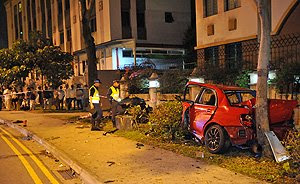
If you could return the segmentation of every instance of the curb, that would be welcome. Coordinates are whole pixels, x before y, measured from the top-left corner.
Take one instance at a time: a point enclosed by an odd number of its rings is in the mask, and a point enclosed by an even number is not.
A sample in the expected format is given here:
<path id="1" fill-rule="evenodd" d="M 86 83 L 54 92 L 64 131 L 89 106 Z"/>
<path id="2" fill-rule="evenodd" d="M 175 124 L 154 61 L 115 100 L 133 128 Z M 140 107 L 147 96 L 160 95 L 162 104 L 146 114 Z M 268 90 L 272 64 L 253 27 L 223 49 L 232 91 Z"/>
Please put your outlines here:
<path id="1" fill-rule="evenodd" d="M 3 124 L 15 129 L 25 136 L 29 136 L 30 137 L 41 145 L 54 156 L 60 160 L 77 173 L 84 183 L 89 184 L 101 184 L 101 182 L 99 181 L 81 166 L 79 165 L 81 164 L 77 163 L 69 158 L 68 157 L 66 154 L 59 150 L 49 143 L 35 135 L 31 132 L 26 129 L 7 121 L 0 119 L 0 124 Z"/>

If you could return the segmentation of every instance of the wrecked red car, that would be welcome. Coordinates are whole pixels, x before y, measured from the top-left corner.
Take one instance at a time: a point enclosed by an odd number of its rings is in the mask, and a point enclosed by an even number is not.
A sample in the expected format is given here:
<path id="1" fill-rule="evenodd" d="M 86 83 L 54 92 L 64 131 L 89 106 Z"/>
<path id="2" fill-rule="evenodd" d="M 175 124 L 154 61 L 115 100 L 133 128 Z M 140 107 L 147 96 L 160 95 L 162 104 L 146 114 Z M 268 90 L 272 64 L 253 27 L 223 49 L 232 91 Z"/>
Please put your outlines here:
<path id="1" fill-rule="evenodd" d="M 250 146 L 256 142 L 255 113 L 255 100 L 256 92 L 253 90 L 237 87 L 189 82 L 186 87 L 184 95 L 183 106 L 183 123 L 196 138 L 202 142 L 211 153 L 221 153 L 226 151 L 231 145 L 236 146 Z M 294 127 L 293 116 L 293 110 L 297 105 L 297 101 L 293 100 L 277 100 L 269 100 L 269 115 L 270 129 L 281 139 L 285 136 L 286 132 Z"/>

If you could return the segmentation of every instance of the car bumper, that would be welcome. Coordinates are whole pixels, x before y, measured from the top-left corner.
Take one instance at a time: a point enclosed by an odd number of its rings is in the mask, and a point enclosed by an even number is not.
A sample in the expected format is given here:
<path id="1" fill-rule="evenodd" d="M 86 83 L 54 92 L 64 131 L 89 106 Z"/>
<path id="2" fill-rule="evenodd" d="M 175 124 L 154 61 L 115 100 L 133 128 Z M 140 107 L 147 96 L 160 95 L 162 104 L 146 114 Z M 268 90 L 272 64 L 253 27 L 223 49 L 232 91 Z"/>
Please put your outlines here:
<path id="1" fill-rule="evenodd" d="M 243 145 L 252 140 L 255 138 L 253 129 L 249 128 L 241 127 L 224 127 L 228 134 L 230 138 L 232 145 Z"/>

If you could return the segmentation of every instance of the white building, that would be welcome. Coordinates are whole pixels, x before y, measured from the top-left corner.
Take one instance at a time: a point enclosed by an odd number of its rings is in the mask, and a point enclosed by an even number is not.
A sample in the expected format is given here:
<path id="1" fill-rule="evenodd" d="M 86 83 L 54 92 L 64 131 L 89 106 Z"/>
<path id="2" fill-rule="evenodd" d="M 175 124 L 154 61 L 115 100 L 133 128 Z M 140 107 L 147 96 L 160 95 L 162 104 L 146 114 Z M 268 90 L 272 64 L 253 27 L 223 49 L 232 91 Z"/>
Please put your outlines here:
<path id="1" fill-rule="evenodd" d="M 184 53 L 184 49 L 182 49 L 182 42 L 184 33 L 191 24 L 191 3 L 187 0 L 95 0 L 95 6 L 93 9 L 93 18 L 91 22 L 91 27 L 97 50 L 98 65 L 97 66 L 99 70 L 112 70 L 121 69 L 127 66 L 131 66 L 135 64 L 139 64 L 148 58 L 155 63 L 158 69 L 165 69 L 181 65 L 182 61 L 181 57 Z M 6 0 L 5 5 L 7 14 L 9 47 L 11 47 L 13 42 L 18 39 L 28 39 L 29 32 L 33 30 L 41 30 L 47 37 L 52 38 L 54 45 L 60 46 L 63 50 L 74 54 L 75 58 L 74 65 L 75 75 L 82 75 L 85 71 L 87 58 L 84 50 L 85 48 L 82 33 L 80 6 L 79 0 Z M 136 52 L 136 60 L 133 54 Z"/>

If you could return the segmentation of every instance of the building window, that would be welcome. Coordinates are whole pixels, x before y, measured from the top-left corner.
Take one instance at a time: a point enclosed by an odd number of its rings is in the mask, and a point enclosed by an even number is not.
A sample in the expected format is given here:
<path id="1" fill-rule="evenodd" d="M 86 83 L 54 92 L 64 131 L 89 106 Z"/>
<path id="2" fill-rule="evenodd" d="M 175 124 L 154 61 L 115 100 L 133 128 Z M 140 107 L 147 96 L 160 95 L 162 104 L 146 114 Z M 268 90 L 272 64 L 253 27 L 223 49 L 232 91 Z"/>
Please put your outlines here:
<path id="1" fill-rule="evenodd" d="M 71 29 L 68 29 L 67 32 L 67 41 L 71 41 Z"/>
<path id="2" fill-rule="evenodd" d="M 130 12 L 131 7 L 130 4 L 130 0 L 121 0 L 121 15 L 122 31 L 122 35 L 123 39 L 130 38 L 132 37 L 131 29 Z"/>
<path id="3" fill-rule="evenodd" d="M 36 25 L 37 27 L 36 22 L 36 7 L 35 0 L 32 0 L 31 4 L 32 2 L 31 7 L 32 5 L 31 9 L 32 7 L 31 11 L 32 9 L 32 14 L 33 26 L 33 30 L 36 30 Z"/>
<path id="4" fill-rule="evenodd" d="M 58 8 L 58 15 L 57 13 L 58 19 L 58 27 L 59 31 L 62 31 L 63 29 L 63 13 L 62 0 L 58 0 L 57 2 Z"/>
<path id="5" fill-rule="evenodd" d="M 66 11 L 70 10 L 70 1 L 69 0 L 65 0 L 65 9 Z"/>
<path id="6" fill-rule="evenodd" d="M 225 11 L 231 10 L 237 8 L 241 6 L 241 1 L 239 0 L 224 0 L 224 5 Z"/>
<path id="7" fill-rule="evenodd" d="M 22 5 L 23 4 L 19 3 L 18 4 L 14 6 L 14 25 L 15 33 L 15 37 L 16 41 L 18 39 L 22 39 L 23 37 L 23 32 L 22 15 Z"/>
<path id="8" fill-rule="evenodd" d="M 21 2 L 19 3 L 18 4 L 18 13 L 19 27 L 19 38 L 22 39 L 23 37 L 23 31 L 22 16 L 22 6 Z"/>
<path id="9" fill-rule="evenodd" d="M 28 38 L 29 38 L 31 30 L 31 13 L 30 6 L 31 8 L 30 4 L 30 0 L 27 0 L 27 7 L 26 5 L 27 11 L 27 22 L 28 34 Z"/>
<path id="10" fill-rule="evenodd" d="M 42 31 L 45 36 L 46 34 L 46 22 L 45 7 L 45 0 L 40 0 L 41 11 L 42 19 Z"/>
<path id="11" fill-rule="evenodd" d="M 19 37 L 17 36 L 19 36 L 18 23 L 18 9 L 16 4 L 14 7 L 14 21 L 15 35 L 15 37 L 16 41 Z"/>
<path id="12" fill-rule="evenodd" d="M 239 68 L 241 67 L 242 57 L 242 48 L 241 43 L 237 42 L 239 43 L 234 43 L 225 45 L 225 67 L 229 69 Z"/>
<path id="13" fill-rule="evenodd" d="M 146 40 L 147 38 L 146 26 L 145 19 L 145 8 L 146 10 L 145 0 L 140 0 L 136 2 L 137 4 L 137 33 L 138 31 L 137 36 L 139 40 Z"/>
<path id="14" fill-rule="evenodd" d="M 64 32 L 62 32 L 64 31 L 60 32 L 60 45 L 64 44 Z"/>
<path id="15" fill-rule="evenodd" d="M 96 15 L 96 11 L 95 7 L 96 6 L 92 7 L 91 14 L 90 24 L 90 28 L 92 33 L 97 31 Z"/>
<path id="16" fill-rule="evenodd" d="M 132 58 L 133 56 L 133 52 L 130 50 L 123 50 L 123 57 L 127 57 Z"/>
<path id="17" fill-rule="evenodd" d="M 204 50 L 205 62 L 208 67 L 214 66 L 218 66 L 219 64 L 219 49 L 216 45 L 216 47 L 213 47 L 207 48 Z"/>
<path id="18" fill-rule="evenodd" d="M 52 22 L 51 7 L 51 2 L 50 0 L 46 0 L 46 5 L 47 9 L 46 7 L 47 13 L 47 23 L 48 37 L 51 38 L 52 38 Z"/>
<path id="19" fill-rule="evenodd" d="M 203 1 L 204 5 L 204 17 L 206 17 L 214 15 L 218 13 L 218 0 L 205 0 Z"/>
<path id="20" fill-rule="evenodd" d="M 165 21 L 166 23 L 170 23 L 174 22 L 174 18 L 173 17 L 172 12 L 165 12 Z"/>

